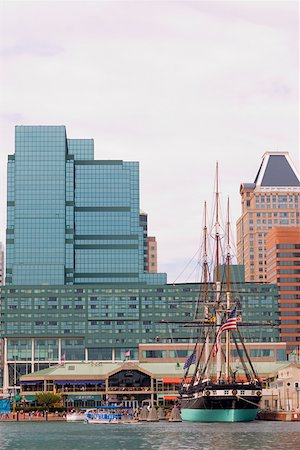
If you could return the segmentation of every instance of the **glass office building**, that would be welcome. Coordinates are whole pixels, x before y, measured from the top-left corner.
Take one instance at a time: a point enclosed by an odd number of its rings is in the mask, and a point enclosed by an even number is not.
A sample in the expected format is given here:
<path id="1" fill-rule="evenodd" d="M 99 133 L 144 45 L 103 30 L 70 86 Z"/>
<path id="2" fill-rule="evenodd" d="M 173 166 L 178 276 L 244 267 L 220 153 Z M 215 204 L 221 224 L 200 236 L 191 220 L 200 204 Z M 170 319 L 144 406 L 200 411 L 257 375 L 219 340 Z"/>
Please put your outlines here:
<path id="1" fill-rule="evenodd" d="M 127 284 L 117 285 L 45 286 L 4 286 L 0 287 L 2 335 L 5 339 L 4 364 L 8 385 L 13 386 L 15 374 L 23 374 L 42 369 L 61 362 L 62 358 L 66 361 L 109 361 L 122 360 L 124 354 L 130 350 L 131 359 L 138 359 L 139 344 L 154 343 L 185 343 L 194 342 L 199 332 L 199 327 L 190 328 L 184 325 L 195 318 L 195 305 L 199 298 L 203 298 L 203 285 L 191 283 L 184 284 L 144 285 Z M 243 323 L 251 322 L 253 326 L 240 328 L 246 342 L 270 343 L 279 341 L 278 319 L 277 286 L 273 284 L 245 283 L 237 283 L 233 294 L 239 308 Z M 198 317 L 203 317 L 203 303 L 199 303 Z"/>
<path id="2" fill-rule="evenodd" d="M 139 162 L 128 162 L 112 160 L 94 160 L 94 144 L 92 139 L 67 139 L 65 126 L 16 126 L 15 155 L 8 156 L 7 242 L 6 285 L 31 285 L 35 284 L 62 285 L 96 283 L 135 283 L 158 284 L 166 282 L 166 274 L 152 274 L 145 272 L 144 257 L 144 230 L 140 224 L 139 185 Z"/>
<path id="3" fill-rule="evenodd" d="M 8 171 L 6 286 L 0 286 L 1 336 L 4 341 L 4 390 L 13 389 L 20 375 L 36 371 L 64 361 L 119 361 L 130 350 L 131 359 L 138 359 L 139 344 L 164 342 L 181 343 L 194 342 L 200 329 L 187 327 L 186 322 L 195 319 L 195 305 L 202 297 L 203 285 L 191 283 L 183 284 L 167 284 L 166 274 L 149 273 L 147 215 L 140 212 L 139 197 L 139 167 L 137 162 L 94 160 L 93 140 L 67 139 L 65 126 L 18 126 L 16 130 L 16 149 L 14 155 L 9 156 Z M 235 301 L 239 300 L 239 307 L 243 322 L 255 322 L 256 328 L 244 329 L 246 342 L 277 343 L 279 336 L 278 327 L 261 326 L 262 322 L 276 323 L 278 319 L 278 290 L 276 284 L 244 283 L 244 271 L 239 267 L 232 270 L 231 280 L 235 279 L 237 286 L 232 291 Z M 197 319 L 203 317 L 203 305 L 200 300 Z"/>

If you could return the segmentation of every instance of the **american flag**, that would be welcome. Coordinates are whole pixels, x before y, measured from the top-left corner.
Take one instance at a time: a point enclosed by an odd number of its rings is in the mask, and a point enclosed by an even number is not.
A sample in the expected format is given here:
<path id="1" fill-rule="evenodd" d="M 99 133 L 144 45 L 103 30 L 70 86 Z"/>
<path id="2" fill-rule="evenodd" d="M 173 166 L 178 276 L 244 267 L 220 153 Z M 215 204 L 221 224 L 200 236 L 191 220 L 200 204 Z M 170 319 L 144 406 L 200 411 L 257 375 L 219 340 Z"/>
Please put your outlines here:
<path id="1" fill-rule="evenodd" d="M 188 356 L 184 364 L 184 367 L 183 368 L 185 369 L 189 367 L 196 362 L 196 354 L 194 351 L 192 354 Z"/>
<path id="2" fill-rule="evenodd" d="M 231 312 L 228 317 L 227 319 L 219 329 L 216 338 L 216 342 L 214 347 L 213 356 L 216 356 L 217 352 L 218 352 L 220 340 L 220 336 L 224 331 L 231 330 L 235 330 L 237 327 L 237 315 L 236 306 Z"/>

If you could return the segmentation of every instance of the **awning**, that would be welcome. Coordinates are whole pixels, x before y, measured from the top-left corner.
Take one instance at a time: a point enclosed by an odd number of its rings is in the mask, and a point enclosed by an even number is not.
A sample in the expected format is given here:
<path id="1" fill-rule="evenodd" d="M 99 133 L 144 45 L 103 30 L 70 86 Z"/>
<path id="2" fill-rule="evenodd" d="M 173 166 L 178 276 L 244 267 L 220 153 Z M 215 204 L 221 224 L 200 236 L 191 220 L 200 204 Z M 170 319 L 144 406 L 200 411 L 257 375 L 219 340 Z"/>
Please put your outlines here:
<path id="1" fill-rule="evenodd" d="M 25 401 L 32 402 L 36 400 L 36 395 L 24 395 L 26 396 L 21 396 L 23 397 Z"/>
<path id="2" fill-rule="evenodd" d="M 177 400 L 178 398 L 178 396 L 174 395 L 165 395 L 164 398 L 164 400 Z"/>
<path id="3" fill-rule="evenodd" d="M 20 384 L 25 385 L 34 385 L 43 383 L 43 380 L 36 380 L 34 381 L 20 381 Z"/>
<path id="4" fill-rule="evenodd" d="M 55 384 L 64 385 L 72 385 L 76 384 L 76 385 L 80 384 L 84 384 L 101 385 L 104 383 L 104 380 L 55 380 L 53 381 Z"/>
<path id="5" fill-rule="evenodd" d="M 175 384 L 181 384 L 182 380 L 181 378 L 164 378 L 163 381 L 164 383 Z"/>

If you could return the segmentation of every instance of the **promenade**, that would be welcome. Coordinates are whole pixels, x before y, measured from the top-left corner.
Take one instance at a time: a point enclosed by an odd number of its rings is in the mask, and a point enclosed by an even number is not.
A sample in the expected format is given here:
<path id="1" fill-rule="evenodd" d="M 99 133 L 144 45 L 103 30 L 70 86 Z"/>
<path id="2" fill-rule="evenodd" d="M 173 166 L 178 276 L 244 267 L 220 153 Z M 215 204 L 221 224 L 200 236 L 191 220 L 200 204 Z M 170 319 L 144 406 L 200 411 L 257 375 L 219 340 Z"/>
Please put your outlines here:
<path id="1" fill-rule="evenodd" d="M 3 414 L 0 418 L 0 423 L 7 422 L 35 422 L 56 421 L 65 421 L 66 419 L 65 417 L 54 413 L 49 413 L 44 415 L 35 415 L 27 413 L 15 412 L 17 413 Z"/>

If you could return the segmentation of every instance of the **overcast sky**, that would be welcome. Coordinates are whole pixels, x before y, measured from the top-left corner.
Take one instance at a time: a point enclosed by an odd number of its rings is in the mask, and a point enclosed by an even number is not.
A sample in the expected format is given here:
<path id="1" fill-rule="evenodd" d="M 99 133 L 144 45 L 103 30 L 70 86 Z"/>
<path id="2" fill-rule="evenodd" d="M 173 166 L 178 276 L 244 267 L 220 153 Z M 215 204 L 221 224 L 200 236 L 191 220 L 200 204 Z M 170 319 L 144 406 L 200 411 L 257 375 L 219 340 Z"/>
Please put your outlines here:
<path id="1" fill-rule="evenodd" d="M 168 273 L 168 281 L 173 282 L 199 248 L 204 201 L 211 203 L 214 189 L 215 165 L 219 161 L 221 198 L 225 202 L 229 194 L 231 205 L 231 220 L 234 225 L 241 212 L 239 190 L 240 182 L 253 182 L 264 151 L 288 151 L 299 168 L 299 3 L 295 1 L 161 1 L 45 2 L 1 1 L 0 9 L 1 68 L 0 73 L 0 134 L 0 240 L 5 241 L 6 213 L 6 167 L 8 154 L 14 153 L 14 125 L 66 125 L 68 138 L 95 138 L 95 159 L 111 159 L 136 160 L 140 162 L 140 207 L 148 213 L 149 234 L 158 237 L 159 270 Z M 178 281 L 193 281 L 192 264 Z"/>

